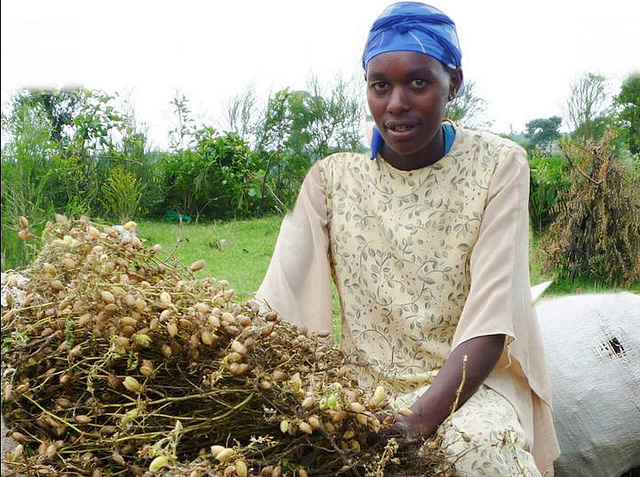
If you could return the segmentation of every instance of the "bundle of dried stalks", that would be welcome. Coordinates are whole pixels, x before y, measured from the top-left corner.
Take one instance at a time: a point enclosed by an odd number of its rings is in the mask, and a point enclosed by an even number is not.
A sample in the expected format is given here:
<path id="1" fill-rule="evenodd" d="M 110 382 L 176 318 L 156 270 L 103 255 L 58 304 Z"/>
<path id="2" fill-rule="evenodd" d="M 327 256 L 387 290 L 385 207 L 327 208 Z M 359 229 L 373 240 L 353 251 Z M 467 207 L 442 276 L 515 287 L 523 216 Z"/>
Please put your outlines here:
<path id="1" fill-rule="evenodd" d="M 622 160 L 615 146 L 615 132 L 611 129 L 602 138 L 581 143 L 574 140 L 566 142 L 563 146 L 564 157 L 571 165 L 570 173 L 571 185 L 559 199 L 554 211 L 556 215 L 553 223 L 543 241 L 545 250 L 547 254 L 543 271 L 549 273 L 555 271 L 559 278 L 597 280 L 612 285 L 627 285 L 640 281 L 640 172 L 632 162 Z"/>
<path id="2" fill-rule="evenodd" d="M 403 461 L 395 441 L 383 438 L 380 431 L 394 419 L 383 388 L 359 389 L 342 354 L 331 343 L 327 336 L 311 335 L 271 313 L 261 316 L 252 302 L 236 302 L 226 280 L 194 279 L 193 271 L 203 267 L 200 261 L 188 268 L 158 259 L 158 247 L 146 247 L 134 234 L 122 236 L 108 227 L 101 231 L 88 221 L 61 218 L 46 227 L 43 249 L 28 268 L 19 272 L 29 281 L 6 280 L 23 291 L 24 301 L 9 298 L 2 310 L 3 414 L 19 446 L 4 459 L 9 475 L 141 475 L 150 474 L 202 476 L 359 475 L 432 475 L 447 472 L 439 446 L 434 442 Z"/>

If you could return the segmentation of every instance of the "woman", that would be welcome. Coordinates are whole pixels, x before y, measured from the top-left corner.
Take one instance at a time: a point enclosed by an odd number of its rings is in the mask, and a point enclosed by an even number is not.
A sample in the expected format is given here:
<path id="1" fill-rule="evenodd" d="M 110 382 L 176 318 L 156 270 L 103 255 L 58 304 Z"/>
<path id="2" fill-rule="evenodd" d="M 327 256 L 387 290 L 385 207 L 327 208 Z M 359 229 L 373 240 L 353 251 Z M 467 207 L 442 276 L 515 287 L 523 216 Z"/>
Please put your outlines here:
<path id="1" fill-rule="evenodd" d="M 412 438 L 441 433 L 448 457 L 461 475 L 551 475 L 558 449 L 549 402 L 550 394 L 538 325 L 531 304 L 528 276 L 528 169 L 525 152 L 513 143 L 490 134 L 469 131 L 444 121 L 445 105 L 463 89 L 460 49 L 454 22 L 436 8 L 416 2 L 402 2 L 389 6 L 373 25 L 363 54 L 368 104 L 375 121 L 371 159 L 363 154 L 336 153 L 315 164 L 306 177 L 293 213 L 285 218 L 268 272 L 256 296 L 290 321 L 315 329 L 332 329 L 332 295 L 329 277 L 333 276 L 341 304 L 341 349 L 353 359 L 364 385 L 384 382 L 398 395 L 397 406 L 411 406 L 411 416 L 398 416 L 394 429 Z"/>

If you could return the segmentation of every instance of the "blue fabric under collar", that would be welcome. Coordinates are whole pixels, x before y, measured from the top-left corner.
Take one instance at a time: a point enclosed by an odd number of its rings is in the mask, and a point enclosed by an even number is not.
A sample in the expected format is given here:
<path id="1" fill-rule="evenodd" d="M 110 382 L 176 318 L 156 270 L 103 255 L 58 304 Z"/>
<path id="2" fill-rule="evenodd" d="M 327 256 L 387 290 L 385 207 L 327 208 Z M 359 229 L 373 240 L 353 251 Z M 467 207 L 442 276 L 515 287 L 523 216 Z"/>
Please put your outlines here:
<path id="1" fill-rule="evenodd" d="M 451 123 L 442 123 L 442 127 L 444 142 L 444 155 L 446 156 L 450 151 L 454 141 L 455 137 L 455 130 Z"/>
<path id="2" fill-rule="evenodd" d="M 444 151 L 443 156 L 448 154 L 452 146 L 455 139 L 455 129 L 451 123 L 443 123 L 441 127 L 444 141 Z M 371 160 L 376 158 L 384 143 L 382 136 L 377 127 L 374 126 L 371 143 Z"/>

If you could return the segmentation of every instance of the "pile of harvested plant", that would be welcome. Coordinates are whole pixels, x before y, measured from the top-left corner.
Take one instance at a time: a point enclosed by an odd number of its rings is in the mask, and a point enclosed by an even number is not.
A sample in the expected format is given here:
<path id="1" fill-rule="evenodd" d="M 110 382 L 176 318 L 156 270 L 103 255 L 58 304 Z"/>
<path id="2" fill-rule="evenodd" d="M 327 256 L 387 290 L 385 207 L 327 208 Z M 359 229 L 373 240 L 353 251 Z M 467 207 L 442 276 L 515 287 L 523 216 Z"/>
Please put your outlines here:
<path id="1" fill-rule="evenodd" d="M 225 280 L 195 279 L 193 272 L 203 267 L 201 260 L 188 267 L 159 258 L 159 246 L 147 247 L 135 234 L 136 223 L 127 223 L 121 231 L 59 216 L 44 229 L 42 250 L 26 269 L 5 275 L 6 301 L 2 308 L 2 411 L 12 438 L 21 445 L 4 457 L 5 471 L 11 475 L 138 475 L 233 476 L 446 475 L 441 451 L 435 441 L 403 460 L 396 441 L 383 438 L 380 432 L 394 420 L 384 388 L 359 389 L 341 353 L 324 334 L 310 334 L 270 313 L 260 314 L 254 302 L 234 302 L 234 292 Z M 26 219 L 21 219 L 23 238 L 32 238 Z"/>

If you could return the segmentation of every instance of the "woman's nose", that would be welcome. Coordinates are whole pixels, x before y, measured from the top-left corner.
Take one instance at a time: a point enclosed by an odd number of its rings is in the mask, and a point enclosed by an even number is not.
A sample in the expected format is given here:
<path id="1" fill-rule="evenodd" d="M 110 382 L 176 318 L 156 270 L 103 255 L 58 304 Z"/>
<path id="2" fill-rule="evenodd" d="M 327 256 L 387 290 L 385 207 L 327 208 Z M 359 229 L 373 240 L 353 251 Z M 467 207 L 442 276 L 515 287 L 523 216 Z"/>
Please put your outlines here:
<path id="1" fill-rule="evenodd" d="M 393 87 L 390 93 L 389 98 L 387 105 L 387 110 L 389 113 L 396 114 L 405 111 L 409 109 L 408 100 L 406 93 L 402 87 Z"/>

